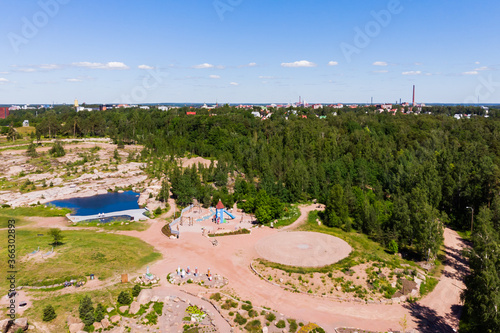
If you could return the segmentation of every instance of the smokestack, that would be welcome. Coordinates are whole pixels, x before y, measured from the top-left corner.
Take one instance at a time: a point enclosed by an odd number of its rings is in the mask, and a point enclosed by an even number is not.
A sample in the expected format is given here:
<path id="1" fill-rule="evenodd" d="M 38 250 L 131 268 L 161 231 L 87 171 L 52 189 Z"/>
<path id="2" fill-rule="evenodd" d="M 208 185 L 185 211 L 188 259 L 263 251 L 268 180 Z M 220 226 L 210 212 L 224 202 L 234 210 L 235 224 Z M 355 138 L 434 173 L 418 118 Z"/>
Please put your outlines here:
<path id="1" fill-rule="evenodd" d="M 413 106 L 415 106 L 415 97 L 416 89 L 415 85 L 413 85 Z"/>

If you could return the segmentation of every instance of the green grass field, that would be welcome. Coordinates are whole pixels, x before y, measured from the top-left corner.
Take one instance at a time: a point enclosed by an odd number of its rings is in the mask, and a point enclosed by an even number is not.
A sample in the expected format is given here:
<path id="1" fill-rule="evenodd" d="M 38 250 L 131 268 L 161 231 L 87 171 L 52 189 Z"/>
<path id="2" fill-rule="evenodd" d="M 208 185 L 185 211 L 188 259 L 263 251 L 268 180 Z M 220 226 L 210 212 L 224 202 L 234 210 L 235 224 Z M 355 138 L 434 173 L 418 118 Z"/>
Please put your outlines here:
<path id="1" fill-rule="evenodd" d="M 72 227 L 89 227 L 99 228 L 103 230 L 124 231 L 136 230 L 137 231 L 143 231 L 147 230 L 150 226 L 150 224 L 146 222 L 136 222 L 132 221 L 124 220 L 124 224 L 120 221 L 111 222 L 107 223 L 100 223 L 97 221 L 88 222 L 84 223 L 85 222 L 80 222 L 75 224 L 71 224 Z"/>
<path id="2" fill-rule="evenodd" d="M 48 230 L 36 230 L 16 229 L 17 281 L 17 286 L 50 285 L 63 282 L 71 278 L 83 278 L 93 273 L 100 279 L 106 279 L 119 276 L 120 274 L 132 272 L 145 265 L 161 258 L 161 254 L 155 252 L 153 247 L 137 238 L 101 232 L 89 231 L 63 231 L 64 238 L 63 245 L 55 247 L 55 254 L 47 259 L 41 259 L 39 254 L 32 260 L 24 260 L 28 254 L 40 247 L 40 253 L 45 253 L 51 250 L 52 239 L 47 234 Z M 6 241 L 0 244 L 0 258 L 7 258 Z M 0 270 L 3 272 L 7 271 L 7 260 L 0 260 Z M 3 278 L 0 282 L 0 288 L 4 293 L 8 282 Z M 0 231 L 0 239 L 7 240 L 7 231 Z"/>
<path id="3" fill-rule="evenodd" d="M 60 209 L 51 207 L 47 207 L 43 205 L 32 207 L 4 208 L 0 208 L 0 228 L 7 228 L 9 219 L 16 219 L 16 226 L 21 226 L 29 224 L 29 221 L 25 217 L 59 217 L 64 216 L 72 211 L 68 209 Z"/>

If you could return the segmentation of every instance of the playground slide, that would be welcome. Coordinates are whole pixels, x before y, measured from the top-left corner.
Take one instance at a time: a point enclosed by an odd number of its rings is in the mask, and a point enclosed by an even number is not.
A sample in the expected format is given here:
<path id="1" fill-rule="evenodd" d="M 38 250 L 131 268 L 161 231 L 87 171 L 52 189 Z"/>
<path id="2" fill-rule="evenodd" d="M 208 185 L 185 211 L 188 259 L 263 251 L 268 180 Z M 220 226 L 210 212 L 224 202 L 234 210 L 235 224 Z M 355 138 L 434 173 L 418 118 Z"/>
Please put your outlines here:
<path id="1" fill-rule="evenodd" d="M 227 215 L 233 219 L 235 219 L 235 216 L 230 213 L 226 210 L 222 211 L 227 214 Z"/>

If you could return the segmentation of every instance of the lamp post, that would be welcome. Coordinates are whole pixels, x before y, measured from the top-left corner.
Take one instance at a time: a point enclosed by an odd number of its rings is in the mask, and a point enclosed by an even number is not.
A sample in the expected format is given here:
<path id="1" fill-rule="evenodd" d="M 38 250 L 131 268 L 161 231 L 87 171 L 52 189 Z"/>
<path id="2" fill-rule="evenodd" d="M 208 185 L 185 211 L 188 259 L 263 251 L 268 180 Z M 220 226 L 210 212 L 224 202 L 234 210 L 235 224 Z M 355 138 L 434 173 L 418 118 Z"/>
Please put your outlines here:
<path id="1" fill-rule="evenodd" d="M 471 209 L 472 213 L 471 222 L 471 236 L 473 231 L 473 226 L 474 212 L 474 208 L 469 206 L 466 207 L 467 209 Z"/>

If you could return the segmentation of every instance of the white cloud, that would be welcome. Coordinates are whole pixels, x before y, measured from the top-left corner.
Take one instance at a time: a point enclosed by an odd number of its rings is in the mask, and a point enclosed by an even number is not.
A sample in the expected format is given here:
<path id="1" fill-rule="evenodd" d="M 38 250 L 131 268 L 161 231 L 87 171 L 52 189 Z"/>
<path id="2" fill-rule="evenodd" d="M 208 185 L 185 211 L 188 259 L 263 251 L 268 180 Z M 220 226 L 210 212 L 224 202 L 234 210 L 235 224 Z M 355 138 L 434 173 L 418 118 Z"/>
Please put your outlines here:
<path id="1" fill-rule="evenodd" d="M 239 66 L 241 67 L 253 67 L 257 66 L 257 63 L 253 62 L 243 65 Z"/>
<path id="2" fill-rule="evenodd" d="M 230 85 L 235 86 L 239 86 L 239 83 L 235 82 L 231 82 Z"/>
<path id="3" fill-rule="evenodd" d="M 259 76 L 259 79 L 275 79 L 275 77 L 273 76 Z"/>
<path id="4" fill-rule="evenodd" d="M 72 64 L 73 66 L 77 67 L 81 67 L 93 69 L 97 69 L 116 70 L 126 70 L 130 68 L 122 62 L 95 63 L 89 62 L 77 62 Z"/>
<path id="5" fill-rule="evenodd" d="M 154 68 L 154 67 L 146 65 L 139 65 L 138 67 L 139 69 L 148 70 L 153 70 Z"/>
<path id="6" fill-rule="evenodd" d="M 375 66 L 386 66 L 388 65 L 387 62 L 377 61 L 372 64 Z"/>
<path id="7" fill-rule="evenodd" d="M 77 78 L 70 78 L 65 80 L 68 82 L 82 82 L 82 80 Z"/>
<path id="8" fill-rule="evenodd" d="M 215 65 L 215 68 L 220 69 L 225 69 L 225 66 L 221 65 L 217 65 L 216 67 Z"/>
<path id="9" fill-rule="evenodd" d="M 40 69 L 51 70 L 59 69 L 63 66 L 56 64 L 43 64 L 38 66 Z"/>
<path id="10" fill-rule="evenodd" d="M 403 72 L 402 75 L 419 75 L 423 73 L 420 71 L 406 71 L 408 72 Z"/>
<path id="11" fill-rule="evenodd" d="M 330 61 L 328 64 L 328 66 L 337 66 L 339 63 L 336 61 Z"/>
<path id="12" fill-rule="evenodd" d="M 291 63 L 282 63 L 281 66 L 284 67 L 290 67 L 294 68 L 303 67 L 315 67 L 317 66 L 315 63 L 304 60 L 300 60 L 302 61 L 298 61 Z"/>
<path id="13" fill-rule="evenodd" d="M 36 72 L 36 69 L 32 68 L 20 68 L 15 71 L 30 73 L 33 72 Z"/>
<path id="14" fill-rule="evenodd" d="M 9 72 L 0 72 L 0 74 L 5 75 L 5 74 L 9 74 Z"/>
<path id="15" fill-rule="evenodd" d="M 488 71 L 492 69 L 486 66 L 481 66 L 483 67 L 476 68 L 475 71 Z"/>
<path id="16" fill-rule="evenodd" d="M 477 70 L 475 71 L 470 71 L 462 73 L 464 75 L 477 75 L 479 74 Z"/>
<path id="17" fill-rule="evenodd" d="M 476 61 L 475 64 L 478 65 L 481 63 L 478 61 Z"/>
<path id="18" fill-rule="evenodd" d="M 9 82 L 9 80 L 5 78 L 0 78 L 0 83 L 5 83 Z"/>
<path id="19" fill-rule="evenodd" d="M 211 64 L 205 63 L 197 65 L 196 65 L 191 68 L 198 69 L 203 69 L 214 68 L 215 66 Z"/>
<path id="20" fill-rule="evenodd" d="M 417 66 L 421 66 L 424 64 L 420 62 L 415 62 L 415 65 Z"/>
<path id="21" fill-rule="evenodd" d="M 222 78 L 218 75 L 210 75 L 209 77 L 212 79 L 219 79 Z"/>
<path id="22" fill-rule="evenodd" d="M 378 71 L 373 71 L 373 73 L 387 73 L 390 71 L 386 70 L 376 70 Z"/>

